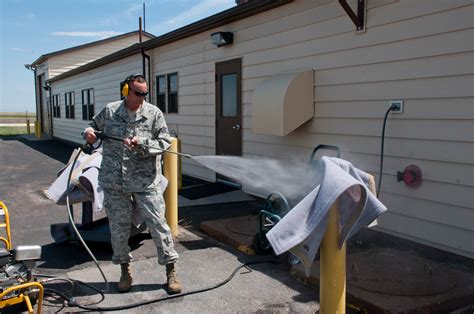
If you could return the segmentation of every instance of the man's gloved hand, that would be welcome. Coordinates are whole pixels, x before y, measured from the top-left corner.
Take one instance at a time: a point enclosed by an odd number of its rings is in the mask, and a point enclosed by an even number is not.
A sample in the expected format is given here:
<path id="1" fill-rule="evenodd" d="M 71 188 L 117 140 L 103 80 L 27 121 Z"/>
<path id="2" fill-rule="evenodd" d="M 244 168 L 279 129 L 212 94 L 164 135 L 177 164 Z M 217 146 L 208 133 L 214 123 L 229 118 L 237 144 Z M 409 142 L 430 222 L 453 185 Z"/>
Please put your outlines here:
<path id="1" fill-rule="evenodd" d="M 87 143 L 92 144 L 96 142 L 97 141 L 97 137 L 94 132 L 94 129 L 89 127 L 84 130 L 84 137 L 87 142 Z"/>
<path id="2" fill-rule="evenodd" d="M 132 149 L 136 149 L 138 147 L 140 139 L 138 136 L 134 136 L 133 138 L 126 138 L 124 139 L 124 143 L 128 148 Z"/>

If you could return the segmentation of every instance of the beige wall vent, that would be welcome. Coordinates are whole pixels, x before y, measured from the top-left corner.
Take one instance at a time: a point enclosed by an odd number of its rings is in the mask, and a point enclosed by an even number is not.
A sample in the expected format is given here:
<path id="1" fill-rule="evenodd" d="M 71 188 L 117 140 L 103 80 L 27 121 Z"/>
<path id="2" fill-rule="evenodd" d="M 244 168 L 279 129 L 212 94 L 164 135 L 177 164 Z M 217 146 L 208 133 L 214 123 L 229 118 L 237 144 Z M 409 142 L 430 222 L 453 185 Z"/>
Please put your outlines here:
<path id="1" fill-rule="evenodd" d="M 307 70 L 303 71 L 276 75 L 267 79 L 255 89 L 252 101 L 252 131 L 255 133 L 272 135 L 285 136 L 309 120 L 314 117 L 314 101 L 313 97 L 314 91 L 313 74 L 313 70 Z"/>

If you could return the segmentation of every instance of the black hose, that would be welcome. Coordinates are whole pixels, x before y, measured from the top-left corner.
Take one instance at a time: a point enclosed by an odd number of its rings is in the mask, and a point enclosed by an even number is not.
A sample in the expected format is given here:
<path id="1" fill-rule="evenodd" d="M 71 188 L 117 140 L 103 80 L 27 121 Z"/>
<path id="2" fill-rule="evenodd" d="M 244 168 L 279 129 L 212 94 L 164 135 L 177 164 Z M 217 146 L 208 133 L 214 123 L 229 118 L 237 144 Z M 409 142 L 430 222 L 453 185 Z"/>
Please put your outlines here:
<path id="1" fill-rule="evenodd" d="M 379 177 L 379 179 L 377 191 L 377 198 L 379 198 L 382 180 L 383 171 L 384 153 L 384 145 L 385 135 L 386 123 L 388 116 L 390 112 L 393 109 L 391 105 L 386 112 L 384 118 L 382 131 L 381 142 L 380 164 Z"/>
<path id="2" fill-rule="evenodd" d="M 105 300 L 105 295 L 103 291 L 98 288 L 97 288 L 92 285 L 87 283 L 80 280 L 62 277 L 59 277 L 52 275 L 43 274 L 37 273 L 32 274 L 37 277 L 43 277 L 51 279 L 50 281 L 39 281 L 46 288 L 46 284 L 47 284 L 54 280 L 62 280 L 71 283 L 71 288 L 69 292 L 72 294 L 75 288 L 76 288 L 76 284 L 82 285 L 90 289 L 95 291 L 100 294 L 101 298 L 100 300 L 95 303 L 99 303 Z M 55 289 L 47 288 L 53 290 Z"/>
<path id="3" fill-rule="evenodd" d="M 109 289 L 109 283 L 104 273 L 97 260 L 86 244 L 76 226 L 70 210 L 69 195 L 71 191 L 70 187 L 72 174 L 74 170 L 74 167 L 80 155 L 88 146 L 88 144 L 84 144 L 80 149 L 73 161 L 71 165 L 71 168 L 68 176 L 66 188 L 66 198 L 67 210 L 70 223 L 78 238 L 92 259 L 99 270 L 103 278 L 106 285 L 105 290 L 101 290 L 101 292 L 107 292 Z M 102 142 L 98 145 L 100 146 Z"/>
<path id="4" fill-rule="evenodd" d="M 231 274 L 223 281 L 219 283 L 209 287 L 193 290 L 183 293 L 156 298 L 144 301 L 120 306 L 100 307 L 91 306 L 83 305 L 79 304 L 74 298 L 70 298 L 64 294 L 58 291 L 49 288 L 47 292 L 55 294 L 64 299 L 69 307 L 75 307 L 90 311 L 115 311 L 124 310 L 145 305 L 149 304 L 173 299 L 190 295 L 194 294 L 201 293 L 215 289 L 220 287 L 228 283 L 236 274 L 240 269 L 249 266 L 249 265 L 265 263 L 277 264 L 279 263 L 271 259 L 270 261 L 257 261 L 249 262 L 242 264 L 235 268 Z"/>

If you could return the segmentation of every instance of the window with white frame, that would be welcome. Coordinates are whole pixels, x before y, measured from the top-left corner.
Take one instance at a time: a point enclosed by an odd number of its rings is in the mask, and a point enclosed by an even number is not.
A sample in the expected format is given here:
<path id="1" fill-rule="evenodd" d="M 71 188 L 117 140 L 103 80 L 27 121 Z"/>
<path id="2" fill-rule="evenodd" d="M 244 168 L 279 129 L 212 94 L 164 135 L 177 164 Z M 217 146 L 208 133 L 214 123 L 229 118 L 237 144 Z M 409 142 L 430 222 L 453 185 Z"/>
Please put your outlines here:
<path id="1" fill-rule="evenodd" d="M 92 120 L 92 119 L 94 115 L 94 90 L 95 89 L 91 88 L 90 89 L 86 89 L 82 90 L 82 119 L 85 120 Z"/>
<path id="2" fill-rule="evenodd" d="M 51 99 L 53 111 L 53 117 L 58 118 L 60 118 L 60 107 L 59 98 L 59 94 L 55 94 L 51 96 Z"/>
<path id="3" fill-rule="evenodd" d="M 74 92 L 66 92 L 65 95 L 64 100 L 65 98 L 65 115 L 66 119 L 75 119 L 74 107 L 75 101 L 75 96 Z"/>
<path id="4" fill-rule="evenodd" d="M 178 73 L 170 73 L 165 75 L 159 75 L 156 77 L 157 91 L 157 105 L 163 113 L 178 113 Z"/>

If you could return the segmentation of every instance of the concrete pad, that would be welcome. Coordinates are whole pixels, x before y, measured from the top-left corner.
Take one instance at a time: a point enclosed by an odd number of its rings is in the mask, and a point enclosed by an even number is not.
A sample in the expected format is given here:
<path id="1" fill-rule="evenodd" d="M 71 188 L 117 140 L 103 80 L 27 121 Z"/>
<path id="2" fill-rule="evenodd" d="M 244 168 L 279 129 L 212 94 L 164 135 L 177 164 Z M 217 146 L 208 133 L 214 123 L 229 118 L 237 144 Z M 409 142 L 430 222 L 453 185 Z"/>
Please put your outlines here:
<path id="1" fill-rule="evenodd" d="M 212 237 L 235 248 L 248 255 L 255 255 L 255 252 L 251 246 L 253 238 L 258 231 L 257 220 L 257 216 L 253 215 L 249 216 L 226 219 L 205 221 L 200 224 L 200 229 L 202 230 Z"/>
<path id="2" fill-rule="evenodd" d="M 347 304 L 367 312 L 402 313 L 438 313 L 455 310 L 460 307 L 470 305 L 474 299 L 474 276 L 470 273 L 446 265 L 435 261 L 430 261 L 412 253 L 390 248 L 379 248 L 353 254 L 348 254 L 346 275 L 347 279 Z M 310 278 L 306 278 L 301 264 L 292 267 L 292 275 L 305 282 L 318 286 L 320 281 L 320 260 L 313 262 Z"/>

